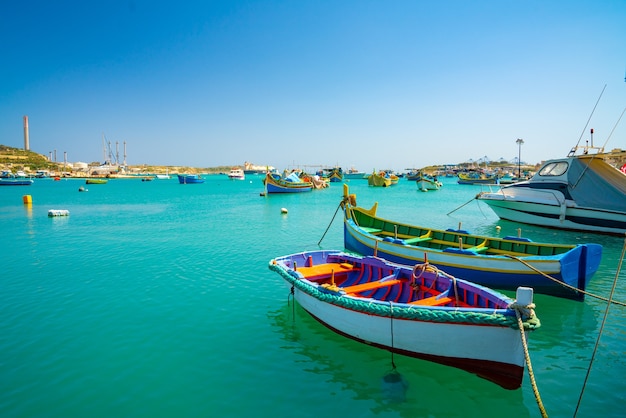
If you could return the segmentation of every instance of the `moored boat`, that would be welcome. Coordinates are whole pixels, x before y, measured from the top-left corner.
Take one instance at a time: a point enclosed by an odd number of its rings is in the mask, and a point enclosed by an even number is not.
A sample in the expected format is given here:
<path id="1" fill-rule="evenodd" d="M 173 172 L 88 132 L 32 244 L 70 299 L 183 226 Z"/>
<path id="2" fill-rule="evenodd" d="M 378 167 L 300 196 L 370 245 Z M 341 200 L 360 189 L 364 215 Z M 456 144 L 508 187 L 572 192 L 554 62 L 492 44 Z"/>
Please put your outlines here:
<path id="1" fill-rule="evenodd" d="M 282 177 L 278 174 L 267 172 L 264 182 L 266 193 L 276 194 L 277 193 L 289 193 L 310 192 L 313 188 L 313 184 L 309 181 L 303 181 L 295 172 L 285 177 Z"/>
<path id="2" fill-rule="evenodd" d="M 23 178 L 0 178 L 0 186 L 28 186 L 33 184 L 35 180 Z"/>
<path id="3" fill-rule="evenodd" d="M 106 179 L 91 178 L 86 180 L 86 184 L 105 184 L 109 181 Z"/>
<path id="4" fill-rule="evenodd" d="M 344 179 L 350 179 L 348 180 L 354 179 L 358 179 L 363 180 L 368 178 L 368 175 L 364 172 L 358 170 L 353 167 L 351 167 L 351 168 L 344 172 Z"/>
<path id="5" fill-rule="evenodd" d="M 439 181 L 437 177 L 423 173 L 418 174 L 414 179 L 416 182 L 418 190 L 424 191 L 435 190 L 439 190 L 443 185 L 443 183 Z"/>
<path id="6" fill-rule="evenodd" d="M 245 175 L 244 170 L 239 167 L 232 167 L 228 175 L 229 178 L 233 180 L 245 180 Z"/>
<path id="7" fill-rule="evenodd" d="M 322 177 L 328 179 L 328 181 L 333 182 L 339 182 L 343 181 L 344 175 L 343 171 L 341 167 L 333 167 L 335 168 L 325 169 L 324 168 L 323 173 L 324 173 Z"/>
<path id="8" fill-rule="evenodd" d="M 523 379 L 525 347 L 524 342 L 529 331 L 538 328 L 540 324 L 532 308 L 532 288 L 520 288 L 517 292 L 517 302 L 495 291 L 452 276 L 424 263 L 411 267 L 394 264 L 376 257 L 366 257 L 335 251 L 312 251 L 283 256 L 270 261 L 269 268 L 279 274 L 291 289 L 295 299 L 306 311 L 327 327 L 340 334 L 364 343 L 406 355 L 460 368 L 492 381 L 507 389 L 519 388 Z M 517 314 L 522 321 L 523 331 L 518 328 Z"/>
<path id="9" fill-rule="evenodd" d="M 180 184 L 197 184 L 204 183 L 205 179 L 204 179 L 200 176 L 196 174 L 178 174 L 178 179 Z"/>
<path id="10" fill-rule="evenodd" d="M 547 160 L 531 179 L 504 186 L 497 191 L 480 193 L 476 198 L 487 204 L 501 219 L 553 228 L 623 235 L 626 231 L 626 175 L 606 161 L 601 148 L 591 147 L 575 147 L 566 158 Z M 581 155 L 575 153 L 582 149 Z M 598 153 L 589 153 L 595 149 Z"/>
<path id="11" fill-rule="evenodd" d="M 458 178 L 457 183 L 460 184 L 495 184 L 499 181 L 496 175 L 492 175 L 479 172 L 472 171 L 470 172 L 459 172 L 457 175 Z"/>
<path id="12" fill-rule="evenodd" d="M 356 206 L 356 195 L 348 195 L 348 187 L 344 185 L 344 245 L 346 249 L 365 255 L 376 255 L 397 263 L 409 265 L 427 261 L 455 276 L 497 289 L 513 290 L 520 286 L 533 287 L 535 292 L 583 301 L 587 285 L 598 268 L 602 257 L 602 246 L 592 243 L 572 245 L 538 243 L 522 237 L 511 237 L 499 238 L 476 235 L 460 229 L 439 230 L 422 226 L 416 226 L 385 219 L 377 216 L 377 202 L 370 210 Z"/>
<path id="13" fill-rule="evenodd" d="M 384 171 L 376 172 L 375 169 L 368 178 L 368 185 L 376 187 L 388 187 L 398 182 L 398 177 L 393 178 L 390 174 Z"/>

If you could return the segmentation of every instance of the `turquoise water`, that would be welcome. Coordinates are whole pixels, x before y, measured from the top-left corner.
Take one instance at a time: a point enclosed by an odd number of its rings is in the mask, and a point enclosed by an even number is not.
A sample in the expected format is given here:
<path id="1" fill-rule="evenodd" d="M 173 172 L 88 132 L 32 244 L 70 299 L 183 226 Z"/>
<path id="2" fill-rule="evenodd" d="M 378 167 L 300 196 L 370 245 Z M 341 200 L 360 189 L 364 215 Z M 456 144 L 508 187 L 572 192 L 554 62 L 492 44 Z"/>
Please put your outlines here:
<path id="1" fill-rule="evenodd" d="M 400 377 L 390 382 L 391 354 L 344 338 L 324 328 L 291 301 L 281 278 L 266 267 L 270 259 L 280 255 L 319 248 L 343 248 L 341 211 L 331 223 L 341 198 L 341 184 L 306 194 L 259 196 L 263 189 L 260 176 L 248 176 L 243 182 L 216 175 L 197 185 L 179 185 L 177 180 L 110 180 L 106 185 L 86 185 L 80 180 L 38 180 L 30 187 L 0 187 L 0 244 L 3 249 L 0 295 L 0 417 L 242 417 L 345 417 L 463 417 L 540 416 L 528 374 L 520 390 L 509 391 L 460 370 L 396 355 L 393 359 Z M 420 193 L 414 183 L 403 180 L 392 188 L 371 188 L 362 180 L 350 180 L 350 192 L 356 194 L 358 205 L 369 207 L 377 200 L 381 217 L 442 228 L 461 226 L 473 232 L 494 235 L 499 224 L 501 235 L 513 235 L 521 225 L 524 235 L 534 240 L 558 242 L 596 242 L 604 245 L 604 260 L 588 291 L 608 297 L 614 280 L 624 242 L 622 238 L 542 229 L 499 220 L 486 205 L 472 200 L 480 186 L 461 186 L 446 178 L 441 191 Z M 549 416 L 573 416 L 588 370 L 607 304 L 589 297 L 582 303 L 535 294 L 535 300 L 542 327 L 530 335 L 530 355 L 541 398 Z M 609 312 L 578 410 L 578 416 L 622 416 L 626 398 L 626 308 L 614 304 Z M 620 274 L 615 299 L 626 302 L 625 272 Z M 48 218 L 48 209 L 69 209 L 70 217 Z M 21 203 L 25 193 L 33 197 L 31 209 Z M 78 193 L 80 185 L 89 188 L 87 193 Z"/>

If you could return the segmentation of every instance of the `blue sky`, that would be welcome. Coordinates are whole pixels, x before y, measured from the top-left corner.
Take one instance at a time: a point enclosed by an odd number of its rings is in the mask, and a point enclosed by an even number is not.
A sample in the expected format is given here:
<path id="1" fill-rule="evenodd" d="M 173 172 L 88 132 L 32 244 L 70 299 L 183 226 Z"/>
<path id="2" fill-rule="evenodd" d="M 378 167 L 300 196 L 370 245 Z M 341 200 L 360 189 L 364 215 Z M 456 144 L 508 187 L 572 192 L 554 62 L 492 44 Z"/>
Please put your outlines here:
<path id="1" fill-rule="evenodd" d="M 626 119 L 615 126 L 626 104 L 626 4 L 623 0 L 555 1 L 366 1 L 171 1 L 145 0 L 94 2 L 62 1 L 3 2 L 0 8 L 0 144 L 23 148 L 22 116 L 29 115 L 31 150 L 47 155 L 57 149 L 57 160 L 92 162 L 103 160 L 102 135 L 113 144 L 126 142 L 127 164 L 186 165 L 201 167 L 240 165 L 245 161 L 282 168 L 336 164 L 368 171 L 381 168 L 401 169 L 487 158 L 512 160 L 519 154 L 516 138 L 523 138 L 522 161 L 534 162 L 565 155 L 578 142 L 600 94 L 605 89 L 587 129 L 595 128 L 595 145 L 603 145 L 615 127 L 606 149 L 626 148 Z"/>

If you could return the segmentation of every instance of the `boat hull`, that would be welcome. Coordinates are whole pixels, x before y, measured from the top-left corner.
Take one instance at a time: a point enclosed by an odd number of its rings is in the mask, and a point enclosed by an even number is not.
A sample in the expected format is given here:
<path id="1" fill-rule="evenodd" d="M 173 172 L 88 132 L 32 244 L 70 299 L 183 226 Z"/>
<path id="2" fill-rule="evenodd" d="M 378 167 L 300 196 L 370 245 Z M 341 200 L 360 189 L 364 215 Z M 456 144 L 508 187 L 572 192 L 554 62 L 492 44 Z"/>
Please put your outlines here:
<path id="1" fill-rule="evenodd" d="M 506 220 L 551 228 L 617 234 L 623 235 L 626 231 L 626 213 L 613 211 L 568 206 L 564 199 L 560 205 L 557 199 L 526 201 L 519 198 L 506 196 L 498 193 L 484 193 L 479 195 L 478 199 L 488 205 L 498 217 Z"/>
<path id="2" fill-rule="evenodd" d="M 204 183 L 205 180 L 195 175 L 178 175 L 178 179 L 180 184 L 199 184 Z"/>
<path id="3" fill-rule="evenodd" d="M 31 179 L 21 179 L 17 180 L 7 179 L 0 179 L 0 186 L 28 186 L 33 184 L 35 182 Z"/>
<path id="4" fill-rule="evenodd" d="M 390 331 L 390 317 L 368 315 L 345 308 L 322 302 L 303 291 L 296 289 L 294 293 L 295 300 L 313 317 L 325 326 L 337 333 L 360 342 L 410 357 L 422 359 L 464 370 L 492 381 L 507 389 L 517 389 L 523 377 L 524 369 L 524 354 L 520 332 L 511 328 L 490 326 L 461 324 L 447 324 L 397 319 L 393 319 L 393 337 Z M 468 352 L 478 353 L 476 357 L 468 357 Z"/>

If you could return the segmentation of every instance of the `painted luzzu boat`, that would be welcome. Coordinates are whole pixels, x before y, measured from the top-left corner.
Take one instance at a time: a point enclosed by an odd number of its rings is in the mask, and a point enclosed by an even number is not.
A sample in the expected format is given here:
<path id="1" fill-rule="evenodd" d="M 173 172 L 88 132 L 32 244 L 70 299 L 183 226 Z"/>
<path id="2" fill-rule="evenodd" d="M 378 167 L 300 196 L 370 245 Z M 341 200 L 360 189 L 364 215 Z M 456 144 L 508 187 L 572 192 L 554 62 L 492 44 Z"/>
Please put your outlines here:
<path id="1" fill-rule="evenodd" d="M 370 210 L 356 206 L 356 195 L 348 195 L 348 187 L 344 185 L 344 245 L 346 249 L 365 255 L 375 255 L 400 264 L 411 265 L 427 261 L 455 276 L 497 289 L 513 290 L 520 286 L 533 287 L 534 292 L 583 301 L 587 285 L 600 265 L 603 246 L 591 243 L 574 245 L 538 243 L 525 238 L 512 236 L 503 238 L 474 235 L 460 229 L 439 230 L 421 226 L 410 225 L 385 219 L 377 216 L 377 202 Z"/>
<path id="2" fill-rule="evenodd" d="M 273 174 L 268 172 L 264 180 L 265 189 L 267 194 L 284 193 L 290 193 L 309 192 L 313 190 L 313 183 L 309 181 L 304 181 L 298 177 L 297 173 L 293 173 L 285 177 L 282 177 L 277 174 Z"/>
<path id="3" fill-rule="evenodd" d="M 178 179 L 180 184 L 199 184 L 204 183 L 205 180 L 200 176 L 195 174 L 178 174 Z"/>
<path id="4" fill-rule="evenodd" d="M 453 277 L 427 264 L 411 267 L 394 264 L 377 257 L 366 257 L 335 251 L 318 250 L 282 256 L 270 261 L 269 268 L 279 274 L 291 289 L 295 299 L 308 313 L 333 331 L 361 342 L 398 353 L 463 369 L 494 382 L 507 389 L 515 389 L 521 386 L 527 349 L 525 343 L 528 331 L 538 328 L 540 324 L 532 309 L 532 288 L 519 288 L 516 301 L 493 290 Z"/>

